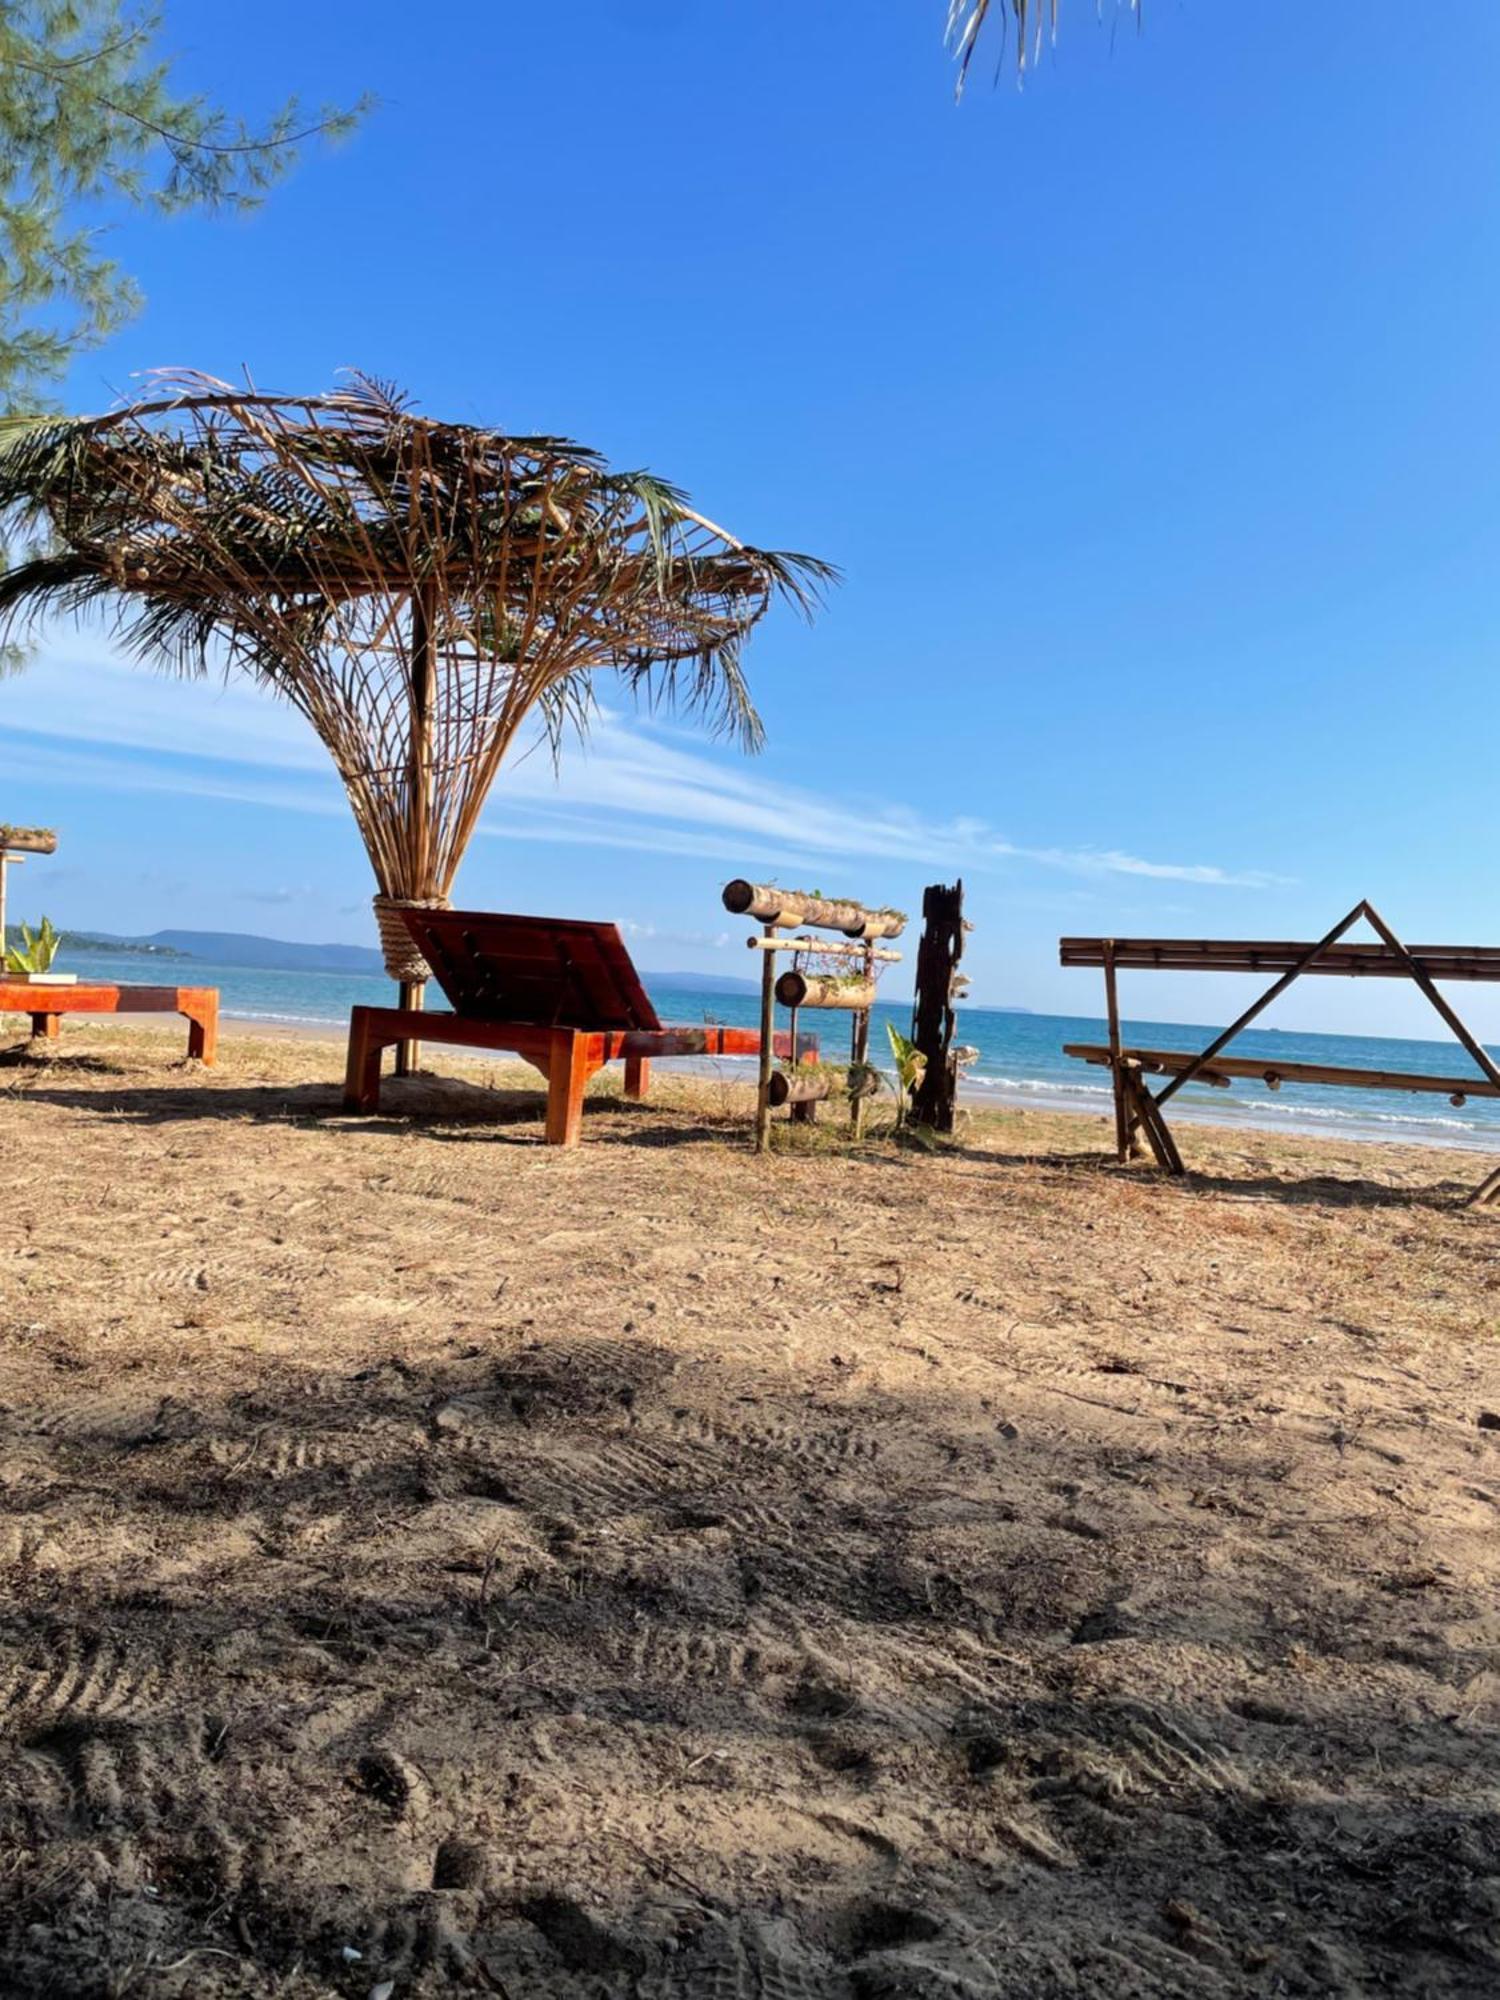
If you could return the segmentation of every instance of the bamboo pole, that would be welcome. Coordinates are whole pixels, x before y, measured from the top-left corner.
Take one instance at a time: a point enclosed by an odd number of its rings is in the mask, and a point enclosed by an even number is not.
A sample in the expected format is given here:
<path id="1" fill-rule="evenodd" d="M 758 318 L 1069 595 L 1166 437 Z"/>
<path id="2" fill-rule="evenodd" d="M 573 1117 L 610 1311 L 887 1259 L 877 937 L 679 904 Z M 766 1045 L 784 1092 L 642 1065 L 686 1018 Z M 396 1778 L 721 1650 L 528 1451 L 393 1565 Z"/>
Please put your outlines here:
<path id="1" fill-rule="evenodd" d="M 1306 948 L 1301 958 L 1293 965 L 1198 1056 L 1193 1064 L 1171 1080 L 1153 1099 L 1158 1109 L 1211 1061 L 1225 1046 L 1297 979 L 1301 973 L 1365 913 L 1367 907 L 1363 900 L 1318 942 Z"/>
<path id="2" fill-rule="evenodd" d="M 847 899 L 828 898 L 738 879 L 727 884 L 723 892 L 724 907 L 733 914 L 751 916 L 773 927 L 786 929 L 801 924 L 840 931 L 850 938 L 869 939 L 893 938 L 901 934 L 906 920 L 904 913 L 891 910 L 873 910 Z"/>
<path id="3" fill-rule="evenodd" d="M 808 936 L 780 938 L 773 936 L 750 937 L 745 941 L 748 949 L 769 952 L 814 953 L 821 956 L 851 956 L 876 962 L 899 963 L 904 958 L 901 952 L 871 946 L 855 941 L 822 940 Z"/>
<path id="4" fill-rule="evenodd" d="M 4 970 L 8 946 L 7 923 L 7 889 L 9 866 L 22 864 L 23 857 L 0 850 L 0 973 Z"/>
<path id="5" fill-rule="evenodd" d="M 1126 1109 L 1124 1082 L 1121 1072 L 1121 1034 L 1113 940 L 1106 940 L 1104 946 L 1104 969 L 1118 1162 L 1125 1165 L 1130 1158 L 1131 1132 Z"/>
<path id="6" fill-rule="evenodd" d="M 410 753 L 407 777 L 408 840 L 411 894 L 426 894 L 431 863 L 432 735 L 436 683 L 430 596 L 432 584 L 425 582 L 412 591 L 410 610 Z M 415 1039 L 398 1043 L 395 1054 L 395 1075 L 405 1078 L 415 1073 L 419 1063 L 420 1045 Z M 425 982 L 401 982 L 400 1006 L 421 1012 L 425 997 Z"/>
<path id="7" fill-rule="evenodd" d="M 1500 1069 L 1437 989 L 1427 971 L 1387 925 L 1373 906 L 1366 902 L 1364 909 L 1367 919 L 1388 947 L 1403 960 L 1412 978 L 1451 1031 L 1493 1084 L 1500 1086 Z"/>
<path id="8" fill-rule="evenodd" d="M 768 951 L 763 958 L 760 1016 L 760 1041 L 754 1149 L 757 1154 L 763 1154 L 769 1146 L 770 1130 L 770 1092 L 773 1062 L 775 984 L 775 957 Z M 794 1040 L 792 1044 L 794 1062 L 797 1047 Z M 772 927 L 767 925 L 767 936 L 771 935 Z"/>
<path id="9" fill-rule="evenodd" d="M 862 1077 L 868 1066 L 870 1007 L 866 1006 L 855 1013 L 852 1024 L 851 1043 L 851 1077 Z M 853 1138 L 858 1141 L 863 1136 L 866 1100 L 865 1091 L 850 1089 L 850 1127 Z M 873 1001 L 875 987 L 873 963 L 867 958 L 865 969 L 866 981 Z"/>

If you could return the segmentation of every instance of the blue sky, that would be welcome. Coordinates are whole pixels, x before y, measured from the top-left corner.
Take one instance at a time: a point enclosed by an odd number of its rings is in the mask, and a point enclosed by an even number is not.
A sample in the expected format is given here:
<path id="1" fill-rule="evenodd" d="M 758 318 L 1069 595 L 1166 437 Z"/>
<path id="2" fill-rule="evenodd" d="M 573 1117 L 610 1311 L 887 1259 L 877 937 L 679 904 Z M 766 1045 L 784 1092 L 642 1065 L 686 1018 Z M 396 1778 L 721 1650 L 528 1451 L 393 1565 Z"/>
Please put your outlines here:
<path id="1" fill-rule="evenodd" d="M 718 906 L 722 880 L 743 871 L 915 906 L 923 883 L 961 872 L 970 888 L 976 999 L 1092 1011 L 1094 982 L 1055 966 L 1059 932 L 1313 936 L 1364 894 L 1415 940 L 1493 941 L 1491 689 L 1499 635 L 1500 9 L 1458 0 L 1418 39 L 1349 0 L 1179 0 L 1115 29 L 1080 0 L 1024 92 L 980 74 L 955 108 L 937 0 L 579 0 L 565 9 L 452 0 L 414 20 L 391 0 L 254 5 L 252 35 L 213 5 L 171 0 L 167 20 L 191 81 L 254 112 L 295 84 L 313 101 L 375 90 L 384 104 L 354 140 L 308 161 L 253 219 L 123 223 L 117 251 L 149 295 L 144 317 L 73 371 L 70 406 L 104 407 L 149 366 L 186 364 L 280 388 L 324 386 L 348 364 L 402 380 L 434 414 L 567 434 L 669 476 L 745 539 L 826 555 L 847 577 L 811 630 L 784 613 L 762 627 L 748 658 L 770 745 L 754 762 L 611 699 L 592 751 L 503 773 L 458 884 L 465 903 L 618 918 L 647 966 L 743 972 L 747 956 Z M 306 939 L 369 939 L 368 867 L 322 753 L 294 719 L 245 691 L 176 687 L 116 663 L 103 632 L 55 633 L 29 675 L 0 689 L 7 818 L 59 825 L 58 859 L 28 869 L 17 901 L 81 926 L 229 926 Z M 1400 989 L 1320 981 L 1287 1003 L 1288 1024 L 1426 1031 L 1422 1003 Z M 1136 1011 L 1198 1020 L 1246 994 L 1168 979 L 1140 983 Z M 1479 993 L 1472 1018 L 1500 1036 L 1500 998 Z"/>

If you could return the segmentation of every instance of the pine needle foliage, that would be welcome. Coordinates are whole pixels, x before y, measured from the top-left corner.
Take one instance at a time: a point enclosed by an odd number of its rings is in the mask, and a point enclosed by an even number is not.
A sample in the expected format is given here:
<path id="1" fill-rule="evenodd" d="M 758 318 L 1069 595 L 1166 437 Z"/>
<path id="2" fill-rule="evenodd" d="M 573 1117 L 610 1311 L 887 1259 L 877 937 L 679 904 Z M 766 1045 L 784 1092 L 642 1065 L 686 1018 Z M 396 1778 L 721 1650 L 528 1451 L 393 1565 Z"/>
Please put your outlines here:
<path id="1" fill-rule="evenodd" d="M 173 370 L 155 377 L 148 397 L 100 417 L 15 419 L 0 425 L 0 530 L 37 551 L 0 574 L 0 640 L 24 639 L 40 618 L 104 613 L 121 643 L 137 658 L 198 677 L 229 664 L 290 702 L 327 746 L 344 784 L 384 896 L 444 899 L 503 758 L 540 720 L 556 745 L 568 727 L 587 728 L 599 674 L 611 674 L 645 699 L 689 709 L 752 749 L 762 734 L 742 668 L 748 633 L 776 598 L 810 615 L 836 572 L 818 559 L 747 547 L 696 512 L 678 489 L 646 472 L 615 472 L 592 450 L 557 436 L 522 437 L 422 417 L 395 388 L 360 377 L 328 396 L 276 396 Z"/>
<path id="2" fill-rule="evenodd" d="M 368 109 L 368 101 L 307 115 L 293 98 L 257 128 L 203 98 L 174 89 L 171 60 L 162 52 L 162 16 L 115 0 L 0 0 L 0 398 L 12 407 L 38 398 L 79 350 L 103 340 L 135 312 L 140 300 L 135 284 L 104 252 L 101 225 L 120 205 L 171 210 L 251 207 L 294 164 L 300 144 L 315 135 L 340 136 Z"/>

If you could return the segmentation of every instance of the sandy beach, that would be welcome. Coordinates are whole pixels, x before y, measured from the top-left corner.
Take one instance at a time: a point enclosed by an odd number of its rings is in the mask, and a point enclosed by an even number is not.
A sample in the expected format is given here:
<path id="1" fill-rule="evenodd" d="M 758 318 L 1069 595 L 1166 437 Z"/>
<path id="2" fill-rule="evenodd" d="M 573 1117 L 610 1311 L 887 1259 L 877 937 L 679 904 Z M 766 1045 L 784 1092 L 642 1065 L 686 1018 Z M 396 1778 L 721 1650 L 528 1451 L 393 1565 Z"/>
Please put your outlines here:
<path id="1" fill-rule="evenodd" d="M 450 1995 L 980 2000 L 980 1996 L 1492 1995 L 1500 1984 L 1500 1221 L 1458 1205 L 1478 1175 L 1464 1155 L 1182 1126 L 1188 1183 L 1106 1164 L 1104 1121 L 1015 1112 L 978 1117 L 934 1155 L 815 1134 L 761 1163 L 748 1153 L 742 1088 L 660 1074 L 651 1105 L 591 1101 L 579 1151 L 549 1151 L 524 1073 L 439 1057 L 451 1080 L 392 1084 L 377 1118 L 340 1111 L 336 1044 L 228 1029 L 216 1071 L 181 1062 L 176 1034 L 67 1027 L 56 1060 L 12 1056 L 1 1070 L 0 1519 L 0 1926 L 6 1994 L 255 2000 Z"/>

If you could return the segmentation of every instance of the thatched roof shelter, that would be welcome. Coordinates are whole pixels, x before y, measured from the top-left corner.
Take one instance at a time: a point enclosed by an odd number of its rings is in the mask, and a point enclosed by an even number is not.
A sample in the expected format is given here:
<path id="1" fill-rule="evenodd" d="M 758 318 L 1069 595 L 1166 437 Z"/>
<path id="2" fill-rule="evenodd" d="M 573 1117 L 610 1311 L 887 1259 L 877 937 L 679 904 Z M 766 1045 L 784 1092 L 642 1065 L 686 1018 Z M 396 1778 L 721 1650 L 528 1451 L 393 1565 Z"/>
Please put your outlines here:
<path id="1" fill-rule="evenodd" d="M 809 612 L 832 572 L 826 563 L 745 546 L 690 507 L 681 492 L 649 474 L 611 471 L 596 453 L 562 438 L 521 436 L 419 416 L 401 394 L 361 377 L 327 396 L 269 395 L 177 371 L 152 378 L 152 395 L 98 417 L 14 420 L 0 427 L 0 519 L 38 549 L 0 576 L 0 632 L 58 611 L 77 616 L 103 606 L 123 644 L 140 659 L 199 675 L 227 662 L 279 693 L 311 722 L 342 777 L 374 869 L 388 966 L 403 981 L 426 977 L 395 911 L 402 902 L 442 903 L 502 760 L 534 717 L 556 738 L 570 722 L 586 725 L 598 672 L 611 671 L 655 699 L 681 702 L 754 747 L 761 731 L 741 670 L 745 637 L 778 595 Z"/>

